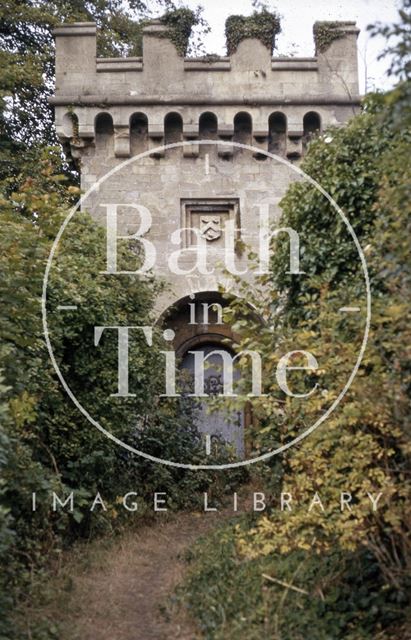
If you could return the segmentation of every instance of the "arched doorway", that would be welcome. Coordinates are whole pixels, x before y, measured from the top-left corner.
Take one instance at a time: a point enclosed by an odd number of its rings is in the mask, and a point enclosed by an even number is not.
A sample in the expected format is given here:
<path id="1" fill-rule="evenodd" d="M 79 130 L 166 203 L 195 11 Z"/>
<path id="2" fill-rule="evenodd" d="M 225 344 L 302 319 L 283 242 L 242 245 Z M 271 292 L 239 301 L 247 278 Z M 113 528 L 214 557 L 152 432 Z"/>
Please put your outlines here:
<path id="1" fill-rule="evenodd" d="M 235 355 L 235 346 L 239 341 L 239 336 L 234 334 L 230 323 L 225 321 L 224 309 L 229 304 L 227 298 L 215 291 L 204 291 L 188 295 L 175 302 L 162 316 L 160 320 L 162 327 L 173 330 L 174 340 L 169 344 L 175 349 L 177 361 L 182 372 L 188 372 L 188 376 L 191 380 L 191 387 L 186 393 L 194 393 L 193 382 L 195 358 L 194 354 L 202 352 L 207 359 L 204 369 L 204 387 L 209 397 L 198 397 L 197 425 L 200 432 L 210 436 L 218 435 L 233 446 L 238 456 L 242 458 L 247 448 L 247 430 L 252 421 L 250 404 L 243 401 L 240 409 L 235 407 L 232 399 L 222 396 L 218 410 L 212 410 L 211 405 L 215 405 L 215 395 L 220 394 L 224 381 L 223 359 L 220 354 L 208 355 L 216 350 L 225 352 L 232 359 Z M 234 393 L 241 394 L 240 369 L 233 365 L 233 377 Z M 237 397 L 237 406 L 241 406 L 241 398 Z M 251 307 L 249 313 L 254 313 Z"/>

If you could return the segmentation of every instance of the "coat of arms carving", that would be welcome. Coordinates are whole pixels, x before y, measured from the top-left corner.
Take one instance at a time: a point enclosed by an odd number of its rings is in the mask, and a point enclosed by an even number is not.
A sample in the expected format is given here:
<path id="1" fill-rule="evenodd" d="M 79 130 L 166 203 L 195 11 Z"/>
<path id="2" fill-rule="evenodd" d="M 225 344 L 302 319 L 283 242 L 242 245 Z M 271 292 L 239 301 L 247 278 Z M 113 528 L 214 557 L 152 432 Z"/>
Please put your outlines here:
<path id="1" fill-rule="evenodd" d="M 218 239 L 222 236 L 221 219 L 219 216 L 211 215 L 202 215 L 200 219 L 200 233 L 201 237 L 208 241 L 213 241 Z"/>

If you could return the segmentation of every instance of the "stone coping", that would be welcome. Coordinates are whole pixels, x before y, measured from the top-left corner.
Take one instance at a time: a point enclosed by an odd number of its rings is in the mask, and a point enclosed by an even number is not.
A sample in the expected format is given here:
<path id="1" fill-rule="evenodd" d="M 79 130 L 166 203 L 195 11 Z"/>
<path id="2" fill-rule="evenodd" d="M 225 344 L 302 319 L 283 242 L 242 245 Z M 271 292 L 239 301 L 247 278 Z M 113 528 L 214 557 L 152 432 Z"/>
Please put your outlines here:
<path id="1" fill-rule="evenodd" d="M 132 95 L 114 95 L 109 97 L 101 94 L 97 95 L 60 95 L 49 97 L 49 103 L 55 106 L 73 105 L 84 106 L 137 105 L 179 105 L 183 106 L 196 105 L 216 105 L 239 106 L 243 105 L 258 106 L 270 105 L 274 107 L 292 105 L 359 105 L 361 101 L 360 96 L 347 97 L 329 95 L 325 96 L 314 96 L 307 94 L 300 97 L 291 97 L 283 98 L 279 97 L 241 96 L 233 96 L 229 98 L 216 98 L 200 95 L 167 97 L 163 95 L 158 96 Z"/>

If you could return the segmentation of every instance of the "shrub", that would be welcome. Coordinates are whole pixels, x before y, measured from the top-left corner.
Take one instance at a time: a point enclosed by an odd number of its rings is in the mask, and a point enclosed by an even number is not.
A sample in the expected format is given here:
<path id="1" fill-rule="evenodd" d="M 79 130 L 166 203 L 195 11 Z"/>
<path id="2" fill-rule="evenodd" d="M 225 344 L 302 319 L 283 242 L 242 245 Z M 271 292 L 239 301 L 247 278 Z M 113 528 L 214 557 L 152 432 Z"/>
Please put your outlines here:
<path id="1" fill-rule="evenodd" d="M 7 627 L 7 614 L 3 609 L 29 595 L 41 572 L 51 567 L 64 548 L 79 538 L 110 533 L 125 524 L 127 512 L 117 504 L 125 492 L 137 490 L 147 505 L 153 491 L 166 491 L 170 497 L 170 508 L 185 508 L 197 504 L 196 492 L 205 490 L 212 485 L 217 495 L 225 489 L 225 483 L 219 483 L 217 473 L 197 473 L 162 466 L 128 453 L 91 426 L 67 396 L 52 367 L 43 334 L 40 304 L 44 271 L 52 242 L 77 191 L 74 187 L 67 189 L 63 177 L 54 171 L 59 162 L 58 153 L 50 149 L 45 152 L 35 174 L 20 178 L 20 188 L 2 199 L 0 254 L 2 316 L 0 320 L 1 354 L 4 377 L 1 408 L 6 416 L 0 442 L 0 462 L 3 480 L 0 489 L 0 555 L 7 556 L 0 579 L 6 595 L 0 606 Z M 134 397 L 118 399 L 110 395 L 116 390 L 118 357 L 117 340 L 103 336 L 98 349 L 94 346 L 94 326 L 129 324 L 140 326 L 154 325 L 153 303 L 161 285 L 153 280 L 124 277 L 104 278 L 105 233 L 87 214 L 81 213 L 67 235 L 63 236 L 51 268 L 47 296 L 49 334 L 59 367 L 77 398 L 103 426 L 121 440 L 134 444 L 162 458 L 201 461 L 205 458 L 194 423 L 194 413 L 187 404 L 159 402 L 164 371 L 160 330 L 155 328 L 152 348 L 138 331 L 130 342 L 130 384 Z M 74 509 L 52 509 L 51 495 L 54 490 L 62 498 L 75 491 Z M 89 509 L 98 491 L 109 506 L 108 510 Z M 123 246 L 119 260 L 136 260 L 136 254 Z M 63 322 L 57 306 L 75 304 L 78 309 L 65 312 Z M 37 492 L 37 511 L 32 509 L 32 492 Z"/>
<path id="2" fill-rule="evenodd" d="M 383 629 L 395 621 L 396 626 L 402 618 L 406 598 L 387 586 L 374 556 L 364 548 L 348 554 L 337 547 L 319 556 L 309 550 L 302 550 L 250 559 L 246 559 L 238 552 L 236 542 L 250 525 L 246 518 L 239 524 L 226 525 L 196 544 L 187 556 L 189 564 L 188 577 L 177 595 L 196 620 L 204 638 L 215 640 L 278 638 L 285 640 L 361 640 L 391 640 L 404 636 L 392 635 Z"/>

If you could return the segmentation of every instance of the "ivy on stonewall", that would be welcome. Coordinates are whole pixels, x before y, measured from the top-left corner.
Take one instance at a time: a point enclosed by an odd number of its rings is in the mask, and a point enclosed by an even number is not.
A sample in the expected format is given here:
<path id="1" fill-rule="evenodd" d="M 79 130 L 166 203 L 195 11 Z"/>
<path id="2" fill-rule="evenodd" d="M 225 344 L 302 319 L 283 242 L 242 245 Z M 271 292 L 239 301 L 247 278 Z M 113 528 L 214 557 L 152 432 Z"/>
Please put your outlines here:
<path id="1" fill-rule="evenodd" d="M 168 12 L 161 18 L 161 22 L 167 26 L 168 28 L 165 36 L 171 40 L 175 46 L 180 56 L 185 56 L 187 51 L 192 29 L 199 22 L 198 17 L 194 11 L 186 8 L 181 8 Z"/>
<path id="2" fill-rule="evenodd" d="M 225 26 L 226 43 L 228 56 L 233 54 L 237 49 L 241 41 L 247 38 L 254 38 L 258 39 L 272 52 L 274 48 L 275 38 L 281 31 L 281 26 L 278 14 L 265 9 L 261 11 L 256 11 L 250 16 L 232 15 L 227 18 Z"/>
<path id="3" fill-rule="evenodd" d="M 345 32 L 344 23 L 333 21 L 323 21 L 314 23 L 313 30 L 316 51 L 315 52 L 316 54 L 325 52 L 334 40 L 338 39 L 343 37 Z"/>

